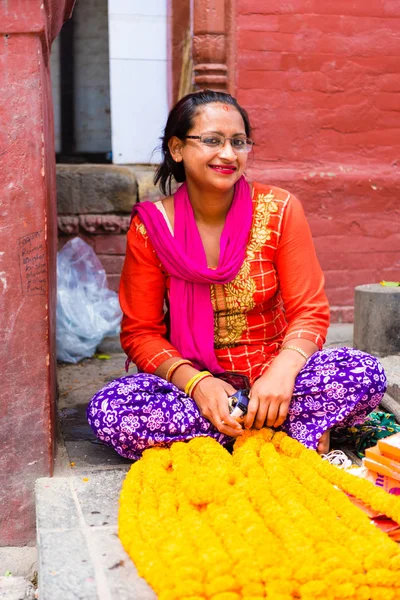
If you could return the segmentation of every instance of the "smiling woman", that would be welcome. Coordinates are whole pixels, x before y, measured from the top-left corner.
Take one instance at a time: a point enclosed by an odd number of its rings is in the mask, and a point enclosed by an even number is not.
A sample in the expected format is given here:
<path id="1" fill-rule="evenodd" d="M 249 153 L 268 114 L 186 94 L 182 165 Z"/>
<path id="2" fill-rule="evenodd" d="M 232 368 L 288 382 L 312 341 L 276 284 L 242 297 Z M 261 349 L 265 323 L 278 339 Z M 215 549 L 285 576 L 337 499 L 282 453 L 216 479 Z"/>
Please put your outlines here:
<path id="1" fill-rule="evenodd" d="M 378 360 L 357 350 L 345 348 L 322 350 L 329 321 L 329 310 L 324 290 L 324 279 L 315 252 L 309 228 L 300 202 L 286 190 L 257 182 L 248 183 L 244 175 L 248 154 L 253 148 L 250 123 L 246 112 L 230 94 L 206 90 L 183 97 L 169 114 L 162 143 L 163 160 L 155 177 L 166 197 L 161 203 L 141 203 L 134 208 L 120 290 L 120 300 L 123 313 L 121 341 L 129 361 L 135 362 L 140 373 L 113 381 L 95 395 L 88 406 L 88 419 L 97 436 L 123 456 L 136 460 L 146 448 L 208 435 L 225 445 L 243 433 L 243 427 L 259 429 L 266 426 L 280 428 L 308 447 L 325 453 L 329 447 L 329 431 L 359 423 L 380 403 L 387 381 Z M 231 397 L 239 389 L 248 397 L 248 411 L 242 423 L 230 416 Z M 171 181 L 183 184 L 172 197 Z"/>

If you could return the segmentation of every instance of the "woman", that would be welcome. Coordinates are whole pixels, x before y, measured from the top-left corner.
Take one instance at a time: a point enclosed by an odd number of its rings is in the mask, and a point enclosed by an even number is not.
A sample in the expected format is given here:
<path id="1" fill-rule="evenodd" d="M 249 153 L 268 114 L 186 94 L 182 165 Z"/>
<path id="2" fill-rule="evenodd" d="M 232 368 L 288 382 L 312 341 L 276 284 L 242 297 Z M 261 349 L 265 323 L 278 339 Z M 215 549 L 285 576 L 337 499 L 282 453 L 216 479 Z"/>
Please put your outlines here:
<path id="1" fill-rule="evenodd" d="M 94 396 L 88 408 L 88 421 L 99 438 L 123 456 L 136 460 L 146 448 L 206 435 L 225 445 L 243 433 L 243 426 L 230 416 L 228 398 L 239 389 L 249 389 L 249 403 L 244 428 L 279 427 L 308 447 L 327 453 L 330 430 L 362 422 L 380 401 L 385 389 L 385 375 L 377 359 L 349 348 L 322 350 L 329 321 L 329 309 L 323 287 L 324 281 L 301 204 L 289 192 L 272 186 L 247 182 L 243 174 L 253 145 L 248 115 L 229 94 L 205 90 L 182 98 L 169 114 L 162 145 L 163 159 L 155 178 L 167 198 L 155 204 L 143 203 L 134 208 L 120 288 L 120 300 L 123 313 L 121 340 L 124 349 L 141 373 L 113 381 Z M 184 184 L 171 196 L 172 179 Z"/>

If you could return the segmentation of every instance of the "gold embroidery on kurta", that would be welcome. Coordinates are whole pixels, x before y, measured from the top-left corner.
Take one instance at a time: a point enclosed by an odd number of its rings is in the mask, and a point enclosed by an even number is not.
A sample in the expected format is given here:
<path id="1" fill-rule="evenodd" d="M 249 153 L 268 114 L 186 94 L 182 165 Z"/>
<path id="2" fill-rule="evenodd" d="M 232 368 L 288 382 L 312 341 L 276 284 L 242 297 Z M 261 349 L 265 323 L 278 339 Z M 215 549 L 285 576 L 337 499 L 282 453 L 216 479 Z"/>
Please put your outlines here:
<path id="1" fill-rule="evenodd" d="M 214 344 L 216 348 L 234 347 L 241 337 L 247 326 L 247 319 L 246 314 L 255 307 L 254 295 L 256 291 L 256 285 L 250 274 L 250 261 L 254 260 L 256 256 L 266 241 L 270 240 L 272 231 L 268 226 L 271 213 L 278 212 L 278 205 L 274 200 L 274 195 L 271 191 L 267 194 L 258 193 L 256 200 L 250 239 L 247 247 L 245 260 L 237 276 L 233 281 L 223 285 L 211 285 L 211 299 L 214 311 Z"/>
<path id="2" fill-rule="evenodd" d="M 136 223 L 136 229 L 143 237 L 147 238 L 147 231 L 143 223 Z"/>
<path id="3" fill-rule="evenodd" d="M 278 210 L 278 206 L 274 199 L 274 193 L 270 192 L 266 195 L 261 193 L 257 195 L 257 201 L 254 212 L 252 231 L 250 242 L 247 247 L 247 260 L 254 260 L 256 254 L 266 242 L 270 240 L 272 231 L 268 226 L 271 213 L 276 213 Z"/>

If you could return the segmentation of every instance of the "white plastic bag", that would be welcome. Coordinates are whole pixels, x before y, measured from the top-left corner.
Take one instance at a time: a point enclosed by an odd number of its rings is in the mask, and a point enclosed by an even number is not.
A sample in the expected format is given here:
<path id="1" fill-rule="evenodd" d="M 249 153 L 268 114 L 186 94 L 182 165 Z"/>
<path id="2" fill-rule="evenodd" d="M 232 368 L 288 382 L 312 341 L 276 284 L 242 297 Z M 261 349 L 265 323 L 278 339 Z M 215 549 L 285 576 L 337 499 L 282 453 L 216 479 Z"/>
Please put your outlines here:
<path id="1" fill-rule="evenodd" d="M 57 324 L 56 328 L 57 356 L 58 360 L 72 363 L 76 363 L 83 358 L 92 356 L 103 337 L 118 335 L 122 314 L 116 292 L 108 290 L 105 272 L 100 261 L 91 247 L 81 239 L 76 237 L 66 243 L 57 256 Z"/>

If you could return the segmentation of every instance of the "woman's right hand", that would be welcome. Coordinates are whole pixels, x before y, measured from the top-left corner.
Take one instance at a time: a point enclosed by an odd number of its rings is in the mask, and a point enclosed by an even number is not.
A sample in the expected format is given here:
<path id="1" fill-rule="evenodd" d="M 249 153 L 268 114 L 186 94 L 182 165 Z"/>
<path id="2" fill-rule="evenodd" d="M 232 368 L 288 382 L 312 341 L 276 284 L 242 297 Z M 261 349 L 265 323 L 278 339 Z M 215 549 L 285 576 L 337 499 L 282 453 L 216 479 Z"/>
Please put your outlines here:
<path id="1" fill-rule="evenodd" d="M 237 391 L 229 384 L 215 377 L 208 377 L 201 380 L 197 385 L 193 393 L 193 398 L 197 405 L 202 416 L 208 420 L 215 426 L 217 430 L 231 437 L 237 437 L 243 433 L 243 428 L 236 420 L 231 417 L 229 411 L 228 398 Z"/>

